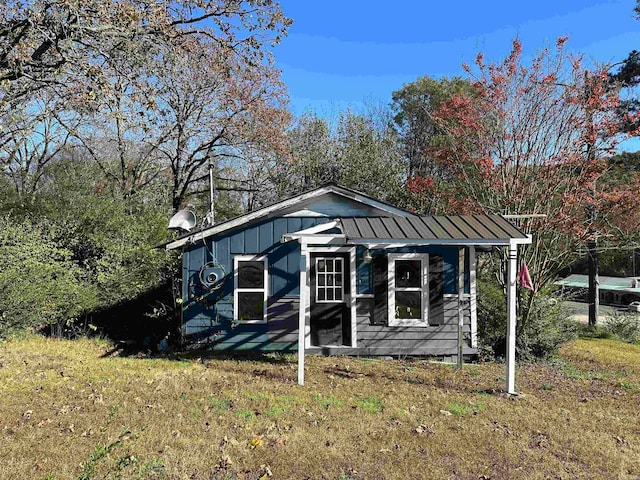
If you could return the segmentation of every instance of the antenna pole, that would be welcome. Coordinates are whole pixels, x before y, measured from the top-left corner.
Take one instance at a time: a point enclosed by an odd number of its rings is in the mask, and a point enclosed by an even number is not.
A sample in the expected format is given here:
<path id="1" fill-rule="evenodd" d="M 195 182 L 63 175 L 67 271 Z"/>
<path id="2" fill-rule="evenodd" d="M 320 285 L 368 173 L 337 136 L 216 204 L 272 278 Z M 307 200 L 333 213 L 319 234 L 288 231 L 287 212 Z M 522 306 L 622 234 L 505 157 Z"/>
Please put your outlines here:
<path id="1" fill-rule="evenodd" d="M 214 224 L 214 199 L 215 189 L 213 175 L 213 166 L 210 158 L 209 161 L 209 176 L 210 198 L 210 208 L 207 217 L 208 222 L 210 226 Z"/>

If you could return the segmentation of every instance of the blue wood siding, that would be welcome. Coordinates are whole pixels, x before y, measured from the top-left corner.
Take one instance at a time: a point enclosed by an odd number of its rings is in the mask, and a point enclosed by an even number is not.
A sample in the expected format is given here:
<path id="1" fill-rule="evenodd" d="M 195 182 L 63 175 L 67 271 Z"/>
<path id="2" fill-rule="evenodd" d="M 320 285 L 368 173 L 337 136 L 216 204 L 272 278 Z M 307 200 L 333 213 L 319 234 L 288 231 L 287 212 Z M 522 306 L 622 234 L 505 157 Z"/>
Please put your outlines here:
<path id="1" fill-rule="evenodd" d="M 200 242 L 185 250 L 183 260 L 183 334 L 186 341 L 207 342 L 214 344 L 216 349 L 236 348 L 249 349 L 286 350 L 297 344 L 297 305 L 295 313 L 284 314 L 291 309 L 292 301 L 282 301 L 288 297 L 295 297 L 296 306 L 300 292 L 299 283 L 300 249 L 298 242 L 280 243 L 283 234 L 297 231 L 330 221 L 328 217 L 292 217 L 269 219 L 244 229 L 237 229 L 206 239 L 206 243 Z M 268 297 L 269 295 L 268 324 L 234 324 L 233 319 L 233 258 L 237 255 L 266 255 L 269 274 Z M 217 262 L 224 267 L 226 274 L 221 289 L 209 293 L 202 289 L 198 278 L 201 266 L 213 259 L 214 254 Z"/>
<path id="2" fill-rule="evenodd" d="M 268 307 L 269 322 L 265 324 L 236 324 L 228 318 L 221 318 L 218 323 L 202 316 L 191 319 L 183 326 L 184 339 L 191 344 L 195 343 L 204 345 L 213 350 L 251 350 L 274 351 L 290 351 L 297 350 L 298 334 L 298 298 L 286 297 L 271 303 Z"/>
<path id="3" fill-rule="evenodd" d="M 457 294 L 458 252 L 457 247 L 437 246 L 430 246 L 428 247 L 406 247 L 394 249 L 372 249 L 370 254 L 403 253 L 427 253 L 441 255 L 443 259 L 443 271 L 444 277 L 443 294 Z M 358 247 L 356 252 L 357 264 L 357 294 L 369 294 L 373 293 L 372 273 L 372 265 L 363 263 L 362 259 L 365 249 L 362 247 Z M 469 293 L 469 279 L 468 272 L 465 272 L 465 292 Z"/>
<path id="4" fill-rule="evenodd" d="M 294 241 L 283 244 L 280 241 L 283 235 L 331 221 L 332 217 L 281 217 L 262 220 L 257 223 L 232 230 L 188 246 L 183 253 L 183 313 L 182 334 L 187 342 L 205 343 L 213 349 L 224 350 L 245 350 L 288 351 L 297 349 L 297 330 L 298 322 L 300 251 L 299 243 Z M 268 321 L 264 324 L 237 324 L 233 318 L 233 258 L 237 255 L 266 255 L 269 275 L 268 296 Z M 371 254 L 397 252 L 422 252 L 442 255 L 443 261 L 445 294 L 456 294 L 458 256 L 456 247 L 433 247 L 373 250 Z M 205 291 L 201 286 L 199 276 L 201 267 L 214 259 L 223 266 L 226 274 L 221 288 L 212 292 Z M 371 266 L 361 260 L 366 249 L 358 247 L 356 251 L 357 273 L 357 292 L 361 294 L 373 293 Z"/>

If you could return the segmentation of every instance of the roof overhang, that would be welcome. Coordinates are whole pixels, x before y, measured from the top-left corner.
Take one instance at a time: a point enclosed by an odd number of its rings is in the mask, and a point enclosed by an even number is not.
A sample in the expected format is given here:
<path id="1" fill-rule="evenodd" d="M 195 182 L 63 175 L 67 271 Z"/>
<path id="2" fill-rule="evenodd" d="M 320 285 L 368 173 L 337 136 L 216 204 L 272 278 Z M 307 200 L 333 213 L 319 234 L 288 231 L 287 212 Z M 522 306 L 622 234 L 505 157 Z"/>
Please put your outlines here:
<path id="1" fill-rule="evenodd" d="M 531 243 L 531 237 L 520 230 L 503 217 L 499 215 L 449 215 L 447 216 L 434 216 L 399 218 L 385 218 L 365 217 L 343 218 L 339 219 L 342 232 L 345 234 L 348 243 L 376 248 L 396 248 L 408 246 L 441 245 L 461 246 L 465 245 L 488 246 L 505 246 Z"/>
<path id="2" fill-rule="evenodd" d="M 503 247 L 511 245 L 528 244 L 533 243 L 530 235 L 525 238 L 498 240 L 475 239 L 473 238 L 463 240 L 445 239 L 415 239 L 403 241 L 392 239 L 347 239 L 347 243 L 355 245 L 362 245 L 372 249 L 395 248 L 436 245 L 445 246 L 472 246 Z"/>
<path id="3" fill-rule="evenodd" d="M 158 246 L 171 250 L 201 241 L 207 238 L 270 216 L 274 216 L 277 212 L 284 211 L 301 203 L 329 193 L 334 193 L 341 196 L 367 205 L 391 216 L 409 217 L 413 215 L 409 212 L 355 191 L 335 185 L 328 185 L 301 194 L 229 220 L 198 231 L 186 234 L 174 240 Z"/>
<path id="4" fill-rule="evenodd" d="M 369 248 L 382 249 L 436 245 L 454 246 L 501 247 L 532 243 L 532 236 L 524 233 L 501 216 L 477 215 L 468 216 L 413 217 L 409 218 L 347 217 L 284 235 L 281 240 L 284 243 L 295 240 L 308 244 L 325 244 L 334 243 L 365 246 Z M 328 232 L 336 229 L 341 233 Z"/>

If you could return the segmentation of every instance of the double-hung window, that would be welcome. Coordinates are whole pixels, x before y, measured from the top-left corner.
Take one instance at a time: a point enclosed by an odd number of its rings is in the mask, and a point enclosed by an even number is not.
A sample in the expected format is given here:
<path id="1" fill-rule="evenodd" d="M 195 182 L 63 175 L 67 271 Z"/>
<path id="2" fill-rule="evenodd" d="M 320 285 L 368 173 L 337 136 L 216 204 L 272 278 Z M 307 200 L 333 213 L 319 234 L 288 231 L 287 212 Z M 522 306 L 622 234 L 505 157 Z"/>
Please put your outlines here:
<path id="1" fill-rule="evenodd" d="M 428 326 L 429 287 L 428 272 L 429 259 L 428 254 L 414 253 L 389 253 L 388 258 L 388 317 L 390 326 Z"/>
<path id="2" fill-rule="evenodd" d="M 268 274 L 267 256 L 234 256 L 234 319 L 239 322 L 258 323 L 263 323 L 267 321 Z"/>

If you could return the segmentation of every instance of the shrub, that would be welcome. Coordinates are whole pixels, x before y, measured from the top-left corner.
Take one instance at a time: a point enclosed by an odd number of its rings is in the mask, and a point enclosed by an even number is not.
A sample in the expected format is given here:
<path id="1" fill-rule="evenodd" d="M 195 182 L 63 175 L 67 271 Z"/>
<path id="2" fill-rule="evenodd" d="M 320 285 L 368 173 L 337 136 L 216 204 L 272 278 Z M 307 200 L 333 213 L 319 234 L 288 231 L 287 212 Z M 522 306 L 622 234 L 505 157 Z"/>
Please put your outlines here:
<path id="1" fill-rule="evenodd" d="M 628 343 L 640 343 L 640 318 L 635 313 L 619 312 L 608 317 L 606 322 L 603 327 L 603 330 L 612 336 Z"/>
<path id="2" fill-rule="evenodd" d="M 547 292 L 537 293 L 532 299 L 530 291 L 520 291 L 518 323 L 516 331 L 516 344 L 517 354 L 520 359 L 546 358 L 552 356 L 560 345 L 570 340 L 577 338 L 578 324 L 571 320 L 562 302 Z M 482 279 L 478 281 L 478 332 L 480 348 L 491 355 L 500 357 L 506 354 L 506 302 L 503 290 L 497 283 Z"/>
<path id="3" fill-rule="evenodd" d="M 97 304 L 97 293 L 89 284 L 83 271 L 71 259 L 72 255 L 69 250 L 59 245 L 53 238 L 51 230 L 46 224 L 36 225 L 27 220 L 19 221 L 10 216 L 0 217 L 0 338 L 27 327 L 35 328 L 45 325 L 58 325 L 59 329 L 69 322 L 80 317 L 83 313 Z"/>

